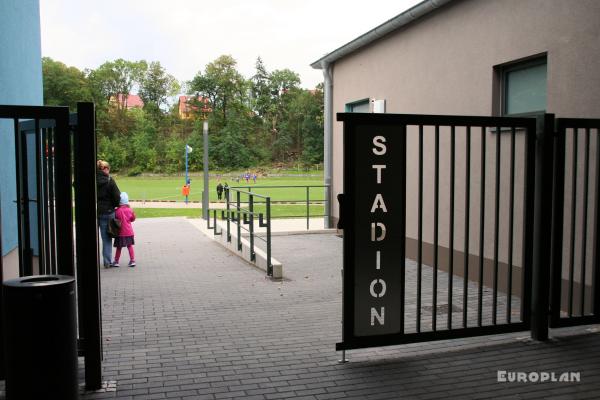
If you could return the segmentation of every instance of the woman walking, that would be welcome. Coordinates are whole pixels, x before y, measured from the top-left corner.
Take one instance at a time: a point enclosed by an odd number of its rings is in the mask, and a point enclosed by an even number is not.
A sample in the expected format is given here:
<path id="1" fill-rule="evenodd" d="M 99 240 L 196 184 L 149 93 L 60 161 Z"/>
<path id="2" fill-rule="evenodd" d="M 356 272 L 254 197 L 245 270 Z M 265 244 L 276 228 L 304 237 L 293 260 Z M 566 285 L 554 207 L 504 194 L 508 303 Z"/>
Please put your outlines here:
<path id="1" fill-rule="evenodd" d="M 116 250 L 113 267 L 119 267 L 119 261 L 121 253 L 123 247 L 127 247 L 129 253 L 130 261 L 128 265 L 130 267 L 136 267 L 134 248 L 134 231 L 132 225 L 136 218 L 135 212 L 130 208 L 128 200 L 128 195 L 125 191 L 120 194 L 120 204 L 115 213 L 115 218 L 121 221 L 121 226 L 119 235 L 116 239 L 115 237 L 114 246 Z"/>
<path id="2" fill-rule="evenodd" d="M 120 191 L 115 181 L 110 176 L 110 166 L 108 162 L 101 160 L 97 160 L 97 167 L 96 181 L 97 185 L 97 202 L 98 222 L 100 233 L 102 240 L 102 254 L 104 267 L 107 268 L 112 264 L 112 239 L 108 233 L 108 224 L 111 218 L 114 218 L 114 209 L 119 205 Z"/>

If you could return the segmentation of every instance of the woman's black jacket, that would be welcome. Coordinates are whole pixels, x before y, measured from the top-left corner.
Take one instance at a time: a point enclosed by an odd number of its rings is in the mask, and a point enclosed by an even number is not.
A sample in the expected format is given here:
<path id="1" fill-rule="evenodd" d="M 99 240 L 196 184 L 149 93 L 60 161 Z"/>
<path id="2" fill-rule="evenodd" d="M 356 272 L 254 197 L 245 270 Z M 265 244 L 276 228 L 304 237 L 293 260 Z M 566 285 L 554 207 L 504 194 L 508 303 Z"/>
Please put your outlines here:
<path id="1" fill-rule="evenodd" d="M 120 196 L 120 191 L 114 179 L 111 178 L 100 171 L 97 171 L 96 179 L 97 185 L 97 200 L 98 198 L 97 207 L 98 215 L 111 213 L 119 204 Z"/>

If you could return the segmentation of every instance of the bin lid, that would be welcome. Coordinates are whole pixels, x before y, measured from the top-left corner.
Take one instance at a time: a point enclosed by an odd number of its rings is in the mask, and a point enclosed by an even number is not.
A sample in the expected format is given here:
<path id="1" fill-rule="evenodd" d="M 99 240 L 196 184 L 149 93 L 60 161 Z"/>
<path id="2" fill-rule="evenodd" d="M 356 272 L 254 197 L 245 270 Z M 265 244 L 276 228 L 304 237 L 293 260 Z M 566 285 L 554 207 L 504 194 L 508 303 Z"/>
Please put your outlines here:
<path id="1" fill-rule="evenodd" d="M 74 276 L 64 275 L 32 275 L 34 276 L 29 276 L 12 279 L 4 281 L 2 285 L 9 287 L 18 287 L 22 288 L 29 287 L 33 287 L 54 286 L 68 284 L 75 281 Z"/>

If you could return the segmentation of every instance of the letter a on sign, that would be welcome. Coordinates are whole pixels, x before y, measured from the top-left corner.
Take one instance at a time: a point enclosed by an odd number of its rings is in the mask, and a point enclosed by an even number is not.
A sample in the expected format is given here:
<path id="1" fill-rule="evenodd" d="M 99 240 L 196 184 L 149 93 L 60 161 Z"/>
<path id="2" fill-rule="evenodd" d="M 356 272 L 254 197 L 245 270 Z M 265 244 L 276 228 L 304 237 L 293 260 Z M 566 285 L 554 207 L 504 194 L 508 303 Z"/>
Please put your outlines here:
<path id="1" fill-rule="evenodd" d="M 381 208 L 385 214 L 386 212 L 387 214 L 387 209 L 384 202 L 383 198 L 381 194 L 377 194 L 374 201 L 372 206 L 371 213 L 373 213 L 379 208 Z"/>

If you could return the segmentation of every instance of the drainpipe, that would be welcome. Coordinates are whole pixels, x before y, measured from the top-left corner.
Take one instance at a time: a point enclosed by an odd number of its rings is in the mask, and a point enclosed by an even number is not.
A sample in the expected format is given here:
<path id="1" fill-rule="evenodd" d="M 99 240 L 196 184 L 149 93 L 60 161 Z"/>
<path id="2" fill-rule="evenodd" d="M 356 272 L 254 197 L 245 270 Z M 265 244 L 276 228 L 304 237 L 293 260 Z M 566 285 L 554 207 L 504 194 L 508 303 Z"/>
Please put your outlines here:
<path id="1" fill-rule="evenodd" d="M 324 182 L 327 186 L 325 189 L 325 206 L 324 227 L 328 230 L 332 225 L 331 221 L 332 199 L 333 194 L 332 181 L 333 136 L 333 86 L 332 65 L 322 61 L 322 67 L 324 78 Z"/>

